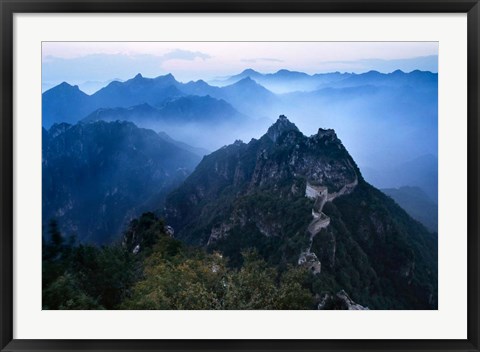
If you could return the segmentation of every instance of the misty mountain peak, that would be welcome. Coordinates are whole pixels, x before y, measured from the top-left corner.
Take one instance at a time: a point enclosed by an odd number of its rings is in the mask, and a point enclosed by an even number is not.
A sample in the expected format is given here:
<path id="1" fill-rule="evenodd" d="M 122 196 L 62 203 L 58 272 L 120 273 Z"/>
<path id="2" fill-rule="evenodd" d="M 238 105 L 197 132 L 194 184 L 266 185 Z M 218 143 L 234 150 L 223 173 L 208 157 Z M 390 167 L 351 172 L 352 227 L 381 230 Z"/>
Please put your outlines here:
<path id="1" fill-rule="evenodd" d="M 368 76 L 380 76 L 382 75 L 379 71 L 373 70 L 371 70 L 367 72 L 363 75 Z"/>
<path id="2" fill-rule="evenodd" d="M 196 81 L 190 81 L 189 83 L 195 84 L 199 85 L 203 87 L 207 87 L 209 86 L 207 82 L 201 79 L 200 79 Z"/>
<path id="3" fill-rule="evenodd" d="M 154 79 L 158 80 L 170 82 L 176 81 L 175 77 L 170 73 L 167 74 L 162 76 L 155 77 L 157 78 Z"/>
<path id="4" fill-rule="evenodd" d="M 255 69 L 247 68 L 249 69 L 244 69 L 246 70 L 242 71 L 241 75 L 249 75 L 256 74 L 260 73 L 254 70 Z"/>
<path id="5" fill-rule="evenodd" d="M 58 85 L 50 89 L 50 91 L 63 92 L 80 92 L 80 89 L 78 85 L 72 85 L 64 81 Z"/>
<path id="6" fill-rule="evenodd" d="M 292 71 L 285 69 L 280 69 L 282 70 L 278 70 L 274 75 L 278 77 L 291 78 L 295 78 L 308 77 L 308 74 L 304 73 L 305 72 Z"/>
<path id="7" fill-rule="evenodd" d="M 281 69 L 277 71 L 276 74 L 279 75 L 287 75 L 292 73 L 296 73 L 298 72 L 294 72 L 286 69 Z"/>
<path id="8" fill-rule="evenodd" d="M 276 122 L 269 128 L 266 134 L 268 136 L 275 142 L 282 134 L 288 131 L 299 131 L 299 130 L 295 124 L 289 121 L 287 117 L 284 115 L 280 115 Z"/>
<path id="9" fill-rule="evenodd" d="M 242 84 L 246 85 L 255 84 L 257 83 L 249 76 L 246 77 L 237 82 L 236 84 Z"/>
<path id="10" fill-rule="evenodd" d="M 118 84 L 115 82 L 111 82 L 107 87 L 111 86 L 112 87 L 133 86 L 131 85 L 135 86 L 144 85 L 147 81 L 148 79 L 144 77 L 143 76 L 141 73 L 138 73 L 132 78 L 126 81 L 122 84 L 123 83 Z"/>

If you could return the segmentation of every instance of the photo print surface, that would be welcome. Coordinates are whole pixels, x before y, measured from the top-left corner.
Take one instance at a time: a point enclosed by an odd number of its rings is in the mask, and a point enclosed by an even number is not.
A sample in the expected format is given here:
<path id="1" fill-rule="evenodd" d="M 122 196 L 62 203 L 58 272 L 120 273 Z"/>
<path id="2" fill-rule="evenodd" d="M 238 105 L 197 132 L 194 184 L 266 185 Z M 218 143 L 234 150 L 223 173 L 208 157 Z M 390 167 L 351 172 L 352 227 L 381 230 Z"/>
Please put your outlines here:
<path id="1" fill-rule="evenodd" d="M 437 310 L 438 298 L 438 42 L 42 42 L 42 304 L 44 310 L 132 309 L 137 310 Z"/>

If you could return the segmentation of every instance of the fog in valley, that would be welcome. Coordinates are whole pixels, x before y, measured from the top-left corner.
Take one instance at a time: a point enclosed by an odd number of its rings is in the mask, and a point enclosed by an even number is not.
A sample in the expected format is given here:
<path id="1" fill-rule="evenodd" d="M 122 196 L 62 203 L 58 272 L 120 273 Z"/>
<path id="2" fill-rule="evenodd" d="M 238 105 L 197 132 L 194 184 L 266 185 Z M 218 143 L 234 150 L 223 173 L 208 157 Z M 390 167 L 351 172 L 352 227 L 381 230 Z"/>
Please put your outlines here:
<path id="1" fill-rule="evenodd" d="M 373 71 L 362 74 L 335 73 L 311 75 L 283 70 L 273 74 L 264 74 L 248 69 L 223 81 L 207 82 L 201 80 L 184 83 L 177 81 L 173 75 L 146 78 L 140 74 L 124 82 L 113 82 L 91 95 L 84 94 L 78 87 L 66 86 L 82 96 L 84 102 L 75 119 L 84 122 L 100 120 L 109 121 L 124 120 L 133 122 L 139 127 L 166 133 L 170 138 L 193 147 L 200 156 L 241 139 L 247 144 L 252 138 L 260 138 L 279 115 L 284 114 L 306 135 L 315 134 L 320 127 L 334 129 L 360 168 L 367 180 L 379 188 L 410 186 L 421 186 L 431 199 L 436 200 L 436 183 L 426 178 L 435 173 L 438 143 L 438 123 L 437 74 L 417 71 L 407 73 L 398 70 L 388 75 Z M 59 86 L 44 93 L 44 125 L 47 129 L 54 121 L 50 121 L 49 95 L 55 96 Z M 425 171 L 426 165 L 422 160 L 428 160 L 430 169 Z M 54 110 L 58 112 L 58 102 L 56 98 Z M 283 91 L 279 95 L 272 91 Z"/>

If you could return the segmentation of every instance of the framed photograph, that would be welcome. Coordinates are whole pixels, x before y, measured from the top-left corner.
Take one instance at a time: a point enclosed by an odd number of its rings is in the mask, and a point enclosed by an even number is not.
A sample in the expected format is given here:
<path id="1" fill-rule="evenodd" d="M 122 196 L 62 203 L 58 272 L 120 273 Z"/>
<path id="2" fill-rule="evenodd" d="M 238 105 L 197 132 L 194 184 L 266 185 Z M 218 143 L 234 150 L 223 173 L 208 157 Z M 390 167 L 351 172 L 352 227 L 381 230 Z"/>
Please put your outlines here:
<path id="1" fill-rule="evenodd" d="M 315 0 L 306 2 L 254 1 L 137 2 L 133 1 L 1 1 L 1 196 L 0 347 L 2 351 L 174 351 L 244 351 L 358 350 L 479 351 L 478 233 L 479 1 L 368 2 Z"/>

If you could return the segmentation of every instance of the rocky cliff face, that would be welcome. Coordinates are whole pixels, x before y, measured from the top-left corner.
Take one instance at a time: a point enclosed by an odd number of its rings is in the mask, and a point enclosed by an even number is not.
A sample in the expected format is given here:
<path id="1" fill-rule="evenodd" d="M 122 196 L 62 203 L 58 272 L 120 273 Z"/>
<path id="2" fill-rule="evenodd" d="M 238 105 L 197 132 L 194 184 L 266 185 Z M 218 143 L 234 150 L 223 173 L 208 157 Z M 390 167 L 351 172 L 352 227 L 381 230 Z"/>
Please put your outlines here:
<path id="1" fill-rule="evenodd" d="M 333 130 L 319 129 L 317 134 L 307 138 L 285 116 L 281 116 L 259 140 L 252 139 L 248 144 L 238 141 L 205 157 L 183 185 L 168 197 L 165 210 L 166 222 L 174 227 L 176 238 L 223 252 L 233 266 L 241 266 L 241 251 L 253 247 L 271 264 L 281 268 L 290 265 L 303 265 L 312 272 L 314 290 L 319 294 L 338 292 L 343 289 L 359 304 L 375 308 L 398 308 L 422 309 L 436 307 L 436 239 L 422 226 L 413 220 L 390 199 L 366 183 L 355 163 Z"/>
<path id="2" fill-rule="evenodd" d="M 323 187 L 329 191 L 332 198 L 337 193 L 345 193 L 348 185 L 356 182 L 361 176 L 353 160 L 343 146 L 333 130 L 319 130 L 317 134 L 311 137 L 304 136 L 283 114 L 260 140 L 253 139 L 248 145 L 239 140 L 205 157 L 195 171 L 178 191 L 172 194 L 167 209 L 167 213 L 172 221 L 181 223 L 199 215 L 191 212 L 191 208 L 208 201 L 217 199 L 219 195 L 232 196 L 254 194 L 261 190 L 279 191 L 281 197 L 291 198 L 305 194 L 306 183 Z"/>
<path id="3" fill-rule="evenodd" d="M 42 180 L 43 192 L 42 213 L 45 230 L 50 220 L 56 220 L 65 235 L 77 235 L 77 240 L 98 244 L 107 244 L 115 240 L 129 221 L 149 209 L 154 209 L 163 203 L 166 195 L 172 188 L 179 185 L 197 164 L 199 157 L 166 141 L 153 131 L 139 128 L 128 122 L 101 122 L 73 124 L 54 124 L 48 131 L 43 129 L 42 162 Z"/>
<path id="4" fill-rule="evenodd" d="M 344 290 L 342 290 L 335 295 L 333 295 L 326 293 L 321 297 L 317 307 L 320 310 L 369 310 L 369 308 L 356 303 L 352 300 Z"/>

